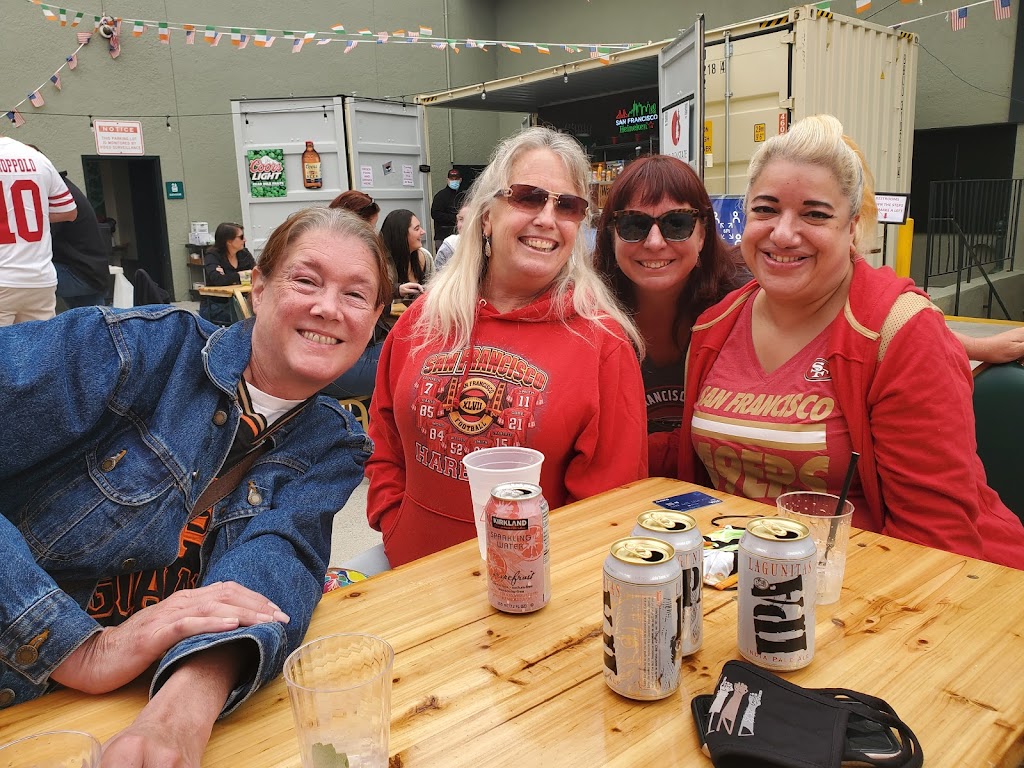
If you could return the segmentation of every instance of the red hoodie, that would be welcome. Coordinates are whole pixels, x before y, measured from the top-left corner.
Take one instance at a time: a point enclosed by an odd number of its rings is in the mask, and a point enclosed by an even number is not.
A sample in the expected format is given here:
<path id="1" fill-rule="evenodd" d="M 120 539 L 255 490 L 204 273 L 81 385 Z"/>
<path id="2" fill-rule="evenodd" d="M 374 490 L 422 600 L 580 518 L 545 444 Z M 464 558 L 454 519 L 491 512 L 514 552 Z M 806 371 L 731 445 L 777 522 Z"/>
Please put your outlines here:
<path id="1" fill-rule="evenodd" d="M 372 527 L 383 532 L 386 555 L 394 566 L 475 537 L 471 497 L 461 457 L 476 449 L 501 445 L 526 446 L 545 454 L 540 482 L 551 509 L 647 476 L 647 424 L 641 375 L 635 352 L 622 331 L 609 320 L 604 327 L 576 315 L 567 299 L 565 322 L 553 312 L 549 294 L 529 306 L 502 314 L 485 301 L 480 303 L 469 349 L 454 351 L 440 345 L 421 350 L 409 335 L 423 302 L 415 302 L 392 329 L 381 352 L 368 431 L 376 446 L 365 468 L 370 481 L 367 516 Z"/>
<path id="2" fill-rule="evenodd" d="M 854 512 L 853 524 L 859 528 L 1024 570 L 1024 527 L 986 483 L 984 470 L 976 450 L 971 371 L 962 346 L 946 328 L 943 316 L 908 279 L 897 278 L 890 268 L 875 269 L 858 259 L 844 312 L 833 325 L 828 344 L 828 365 L 855 452 L 861 453 L 858 470 L 867 506 Z M 758 283 L 752 282 L 702 314 L 694 328 L 688 353 L 683 434 L 679 442 L 679 478 L 709 484 L 705 469 L 694 450 L 688 430 L 703 384 L 740 314 L 739 309 L 756 294 Z M 913 293 L 916 312 L 906 311 L 898 322 L 890 311 L 896 299 Z M 898 328 L 884 349 L 886 322 Z"/>

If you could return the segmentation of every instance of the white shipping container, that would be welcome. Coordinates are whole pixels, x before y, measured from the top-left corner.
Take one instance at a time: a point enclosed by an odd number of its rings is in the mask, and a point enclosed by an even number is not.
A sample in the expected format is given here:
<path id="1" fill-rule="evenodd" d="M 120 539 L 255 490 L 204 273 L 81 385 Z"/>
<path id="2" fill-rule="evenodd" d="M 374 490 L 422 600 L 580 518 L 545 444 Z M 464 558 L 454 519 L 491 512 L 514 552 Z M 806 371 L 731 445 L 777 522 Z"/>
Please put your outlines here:
<path id="1" fill-rule="evenodd" d="M 606 62 L 591 58 L 486 83 L 420 96 L 418 101 L 427 106 L 527 113 L 555 105 L 602 98 L 636 89 L 658 87 L 663 126 L 673 118 L 670 109 L 685 115 L 681 132 L 676 118 L 676 135 L 693 142 L 693 149 L 671 152 L 689 160 L 702 174 L 711 195 L 743 195 L 746 185 L 746 170 L 751 156 L 761 143 L 806 115 L 833 113 L 864 152 L 879 192 L 908 193 L 910 189 L 918 46 L 917 36 L 806 5 L 704 32 L 703 44 L 690 40 L 703 21 L 680 37 L 608 55 Z M 675 58 L 678 66 L 667 78 L 657 59 L 663 51 L 666 59 Z M 685 83 L 685 69 L 698 81 L 696 61 L 703 54 L 704 82 Z M 887 264 L 894 261 L 895 237 L 890 237 Z M 882 254 L 865 254 L 875 265 L 882 264 Z M 702 100 L 705 124 L 699 126 Z M 672 151 L 663 138 L 661 151 Z M 703 132 L 704 153 L 698 142 Z"/>

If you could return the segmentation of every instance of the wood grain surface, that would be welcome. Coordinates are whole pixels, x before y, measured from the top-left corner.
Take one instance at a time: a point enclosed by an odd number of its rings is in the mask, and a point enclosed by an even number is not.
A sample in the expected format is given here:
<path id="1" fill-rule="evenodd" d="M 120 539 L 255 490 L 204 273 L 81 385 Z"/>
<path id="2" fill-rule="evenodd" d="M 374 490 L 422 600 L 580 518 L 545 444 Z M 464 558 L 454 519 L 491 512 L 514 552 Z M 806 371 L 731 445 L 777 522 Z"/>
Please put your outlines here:
<path id="1" fill-rule="evenodd" d="M 392 766 L 572 766 L 711 765 L 700 751 L 689 708 L 691 696 L 712 691 L 724 662 L 737 657 L 735 591 L 704 590 L 704 646 L 683 662 L 684 680 L 678 693 L 658 702 L 637 702 L 615 695 L 603 682 L 601 574 L 610 543 L 630 532 L 636 515 L 657 499 L 697 488 L 671 479 L 647 479 L 551 513 L 552 601 L 543 610 L 523 616 L 498 613 L 487 603 L 485 573 L 475 542 L 469 542 L 325 596 L 314 615 L 308 638 L 344 631 L 365 631 L 385 637 L 396 649 L 390 754 Z M 1024 573 L 854 529 L 841 600 L 816 612 L 816 655 L 810 667 L 782 676 L 807 687 L 848 687 L 886 699 L 920 737 L 927 767 L 1019 766 L 1024 756 Z M 202 765 L 211 768 L 298 768 L 299 761 L 285 684 L 280 678 L 253 696 L 237 713 L 217 725 Z M 126 726 L 147 700 L 144 680 L 102 697 L 63 691 L 0 712 L 0 743 L 47 728 L 82 729 L 104 740 Z M 715 515 L 760 515 L 774 509 L 710 490 L 724 502 L 693 512 L 705 533 Z"/>

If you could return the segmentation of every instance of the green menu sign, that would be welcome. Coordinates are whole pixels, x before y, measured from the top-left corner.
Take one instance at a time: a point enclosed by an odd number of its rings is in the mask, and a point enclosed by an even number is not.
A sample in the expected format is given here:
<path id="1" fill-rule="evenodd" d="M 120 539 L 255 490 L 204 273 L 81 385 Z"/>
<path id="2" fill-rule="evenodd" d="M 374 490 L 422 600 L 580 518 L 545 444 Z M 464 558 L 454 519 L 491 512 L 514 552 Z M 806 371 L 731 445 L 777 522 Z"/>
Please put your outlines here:
<path id="1" fill-rule="evenodd" d="M 284 154 L 282 149 L 256 149 L 246 151 L 246 159 L 249 177 L 250 193 L 253 198 L 268 198 L 283 197 L 287 196 L 285 173 L 283 162 Z"/>
<path id="2" fill-rule="evenodd" d="M 177 200 L 184 199 L 184 185 L 182 181 L 170 181 L 165 182 L 166 196 L 167 200 Z"/>

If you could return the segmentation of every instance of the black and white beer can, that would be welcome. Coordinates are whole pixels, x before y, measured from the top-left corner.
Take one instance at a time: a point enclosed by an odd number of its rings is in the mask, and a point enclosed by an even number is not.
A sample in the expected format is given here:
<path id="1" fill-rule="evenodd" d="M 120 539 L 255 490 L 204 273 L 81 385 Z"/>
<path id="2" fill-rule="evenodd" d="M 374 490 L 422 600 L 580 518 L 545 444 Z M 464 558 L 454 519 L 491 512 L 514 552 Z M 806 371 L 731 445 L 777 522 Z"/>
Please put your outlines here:
<path id="1" fill-rule="evenodd" d="M 682 576 L 674 548 L 665 541 L 649 537 L 631 537 L 615 541 L 604 564 L 603 575 L 604 620 L 603 625 L 604 675 L 606 683 L 613 691 L 631 699 L 652 700 L 666 698 L 678 689 L 681 667 Z"/>
<path id="2" fill-rule="evenodd" d="M 814 655 L 815 610 L 817 557 L 815 544 L 803 523 L 783 518 L 769 517 L 755 519 L 748 524 L 738 546 L 738 646 L 740 654 L 752 663 L 771 670 L 793 670 L 808 666 Z"/>
<path id="3" fill-rule="evenodd" d="M 673 546 L 680 564 L 683 582 L 682 637 L 681 655 L 685 657 L 699 650 L 702 644 L 703 628 L 702 603 L 704 541 L 694 518 L 686 513 L 661 509 L 652 509 L 641 513 L 632 532 L 632 536 L 646 536 L 664 540 Z"/>

